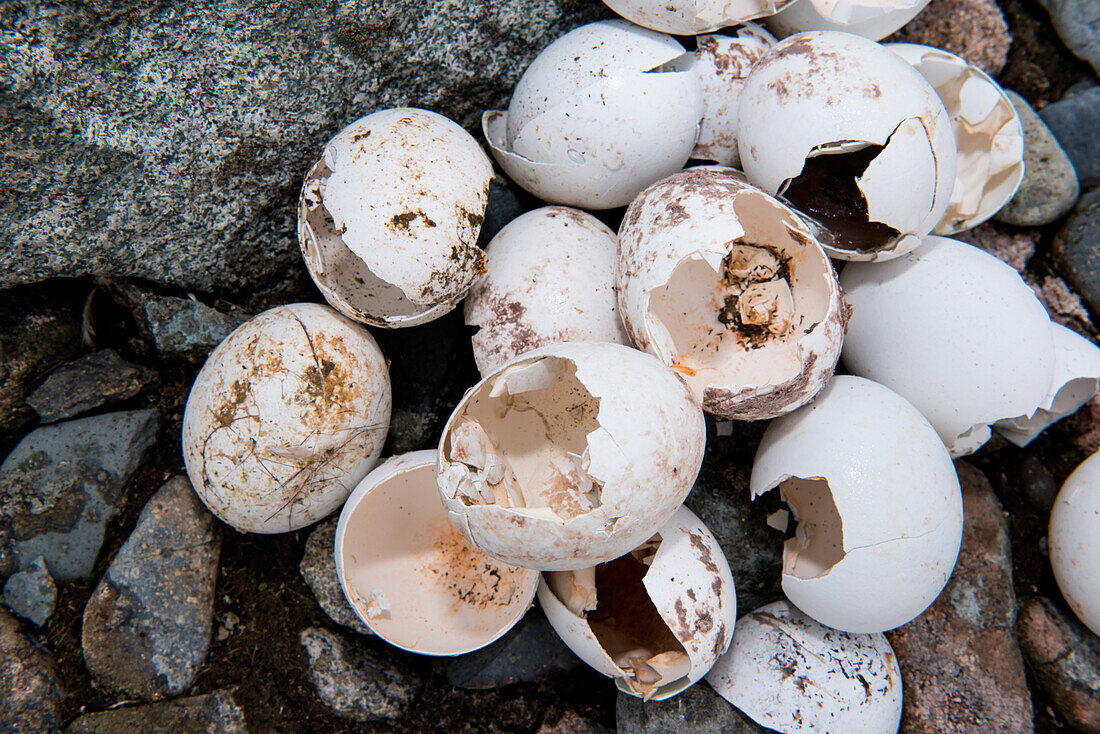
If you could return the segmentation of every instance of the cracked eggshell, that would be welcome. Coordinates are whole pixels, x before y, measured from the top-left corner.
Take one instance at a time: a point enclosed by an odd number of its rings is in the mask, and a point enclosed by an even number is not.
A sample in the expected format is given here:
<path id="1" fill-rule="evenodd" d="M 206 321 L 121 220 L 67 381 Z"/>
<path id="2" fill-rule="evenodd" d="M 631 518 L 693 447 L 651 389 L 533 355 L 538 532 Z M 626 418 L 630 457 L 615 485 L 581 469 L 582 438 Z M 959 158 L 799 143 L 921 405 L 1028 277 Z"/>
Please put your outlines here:
<path id="1" fill-rule="evenodd" d="M 537 571 L 509 566 L 479 551 L 455 530 L 441 501 L 436 483 L 436 451 L 426 450 L 391 457 L 366 476 L 350 495 L 340 515 L 335 538 L 336 572 L 351 608 L 370 629 L 387 642 L 408 651 L 430 655 L 459 655 L 492 643 L 515 625 L 531 605 L 540 578 Z"/>
<path id="2" fill-rule="evenodd" d="M 613 679 L 623 692 L 649 700 L 662 700 L 676 695 L 700 679 L 729 647 L 736 619 L 736 595 L 733 579 L 722 549 L 701 520 L 682 506 L 654 537 L 628 555 L 596 568 L 546 573 L 538 591 L 540 603 L 557 634 L 587 664 Z"/>
<path id="3" fill-rule="evenodd" d="M 391 407 L 391 391 L 387 362 L 369 332 L 326 306 L 304 303 L 278 307 L 261 313 L 236 329 L 211 353 L 192 386 L 183 418 L 182 448 L 190 482 L 208 509 L 222 520 L 242 532 L 278 533 L 292 531 L 316 522 L 336 510 L 377 461 L 388 430 Z"/>
<path id="4" fill-rule="evenodd" d="M 1097 571 L 1097 560 L 1100 556 L 1100 453 L 1094 453 L 1067 478 L 1055 502 L 1051 515 L 1049 529 L 1049 541 L 1051 564 L 1060 590 L 1074 612 L 1093 633 L 1100 635 L 1100 575 Z"/>
<path id="5" fill-rule="evenodd" d="M 940 49 L 922 45 L 897 43 L 885 45 L 918 70 L 935 88 L 950 115 L 958 152 L 957 174 L 945 218 L 933 229 L 936 234 L 949 235 L 969 229 L 989 219 L 1013 197 L 1024 176 L 1024 142 L 1022 126 L 1014 106 L 1002 88 L 983 71 L 960 57 Z"/>
<path id="6" fill-rule="evenodd" d="M 725 419 L 752 420 L 774 417 L 790 411 L 810 400 L 829 381 L 839 356 L 845 328 L 846 307 L 830 261 L 800 217 L 786 205 L 757 188 L 719 170 L 694 168 L 674 175 L 648 188 L 628 208 L 619 232 L 618 296 L 624 324 L 634 343 L 680 373 L 706 411 Z"/>
<path id="7" fill-rule="evenodd" d="M 482 273 L 484 256 L 476 244 L 485 212 L 493 165 L 476 140 L 453 121 L 424 109 L 400 108 L 375 112 L 349 125 L 326 145 L 322 159 L 311 168 L 302 187 L 299 204 L 299 241 L 309 273 L 329 304 L 349 317 L 376 327 L 393 328 L 423 324 L 452 310 Z"/>
<path id="8" fill-rule="evenodd" d="M 738 116 L 738 147 L 748 181 L 785 200 L 820 224 L 825 250 L 833 257 L 848 260 L 881 260 L 893 258 L 918 246 L 920 239 L 939 223 L 947 210 L 956 173 L 956 147 L 950 119 L 934 88 L 914 68 L 878 44 L 853 34 L 828 31 L 800 33 L 777 43 L 751 71 L 742 90 Z"/>
<path id="9" fill-rule="evenodd" d="M 553 205 L 525 213 L 505 226 L 486 247 L 486 276 L 471 289 L 465 303 L 465 324 L 479 328 L 472 338 L 474 358 L 481 376 L 486 376 L 520 354 L 548 344 L 571 341 L 629 343 L 617 309 L 614 278 L 617 239 L 615 233 L 595 217 L 576 209 Z"/>
<path id="10" fill-rule="evenodd" d="M 610 8 L 628 20 L 641 26 L 655 30 L 678 35 L 692 35 L 707 32 L 764 16 L 769 16 L 788 4 L 791 0 L 738 0 L 734 3 L 727 0 L 603 0 Z"/>
<path id="11" fill-rule="evenodd" d="M 719 35 L 700 36 L 697 40 L 696 67 L 702 85 L 705 109 L 700 125 L 699 137 L 691 155 L 693 159 L 712 161 L 725 166 L 740 166 L 737 144 L 737 123 L 738 105 L 744 81 L 753 66 L 777 40 L 757 24 L 748 23 L 734 31 L 735 36 Z"/>
<path id="12" fill-rule="evenodd" d="M 749 481 L 753 499 L 777 486 L 798 522 L 795 536 L 784 543 L 782 587 L 789 600 L 809 616 L 826 625 L 849 632 L 870 633 L 893 629 L 914 619 L 934 601 L 949 579 L 960 549 L 963 524 L 961 491 L 951 458 L 930 423 L 903 398 L 882 385 L 857 377 L 836 375 L 811 404 L 772 422 L 759 445 Z"/>
<path id="13" fill-rule="evenodd" d="M 1032 415 L 1051 389 L 1055 359 L 1051 322 L 1041 301 L 1013 268 L 983 250 L 945 237 L 927 236 L 922 247 L 894 261 L 882 264 L 851 263 L 841 273 L 841 283 L 852 310 L 841 358 L 850 372 L 877 381 L 905 397 L 927 417 L 955 457 L 976 451 L 991 435 L 990 425 L 1004 418 Z"/>
<path id="14" fill-rule="evenodd" d="M 483 131 L 496 160 L 513 181 L 547 202 L 602 210 L 626 204 L 645 186 L 684 167 L 694 147 L 704 108 L 700 83 L 694 69 L 694 56 L 671 37 L 617 20 L 587 24 L 562 36 L 541 52 L 517 83 L 507 112 L 489 111 L 483 117 Z"/>
<path id="15" fill-rule="evenodd" d="M 731 648 L 708 673 L 706 680 L 724 698 L 763 727 L 786 734 L 841 732 L 848 734 L 897 734 L 902 713 L 902 679 L 898 661 L 886 637 L 881 634 L 855 634 L 831 629 L 810 618 L 784 600 L 763 606 L 739 619 Z"/>
<path id="16" fill-rule="evenodd" d="M 778 36 L 783 37 L 804 31 L 825 30 L 839 31 L 858 35 L 876 41 L 882 39 L 900 29 L 928 5 L 929 0 L 798 0 L 785 6 L 777 13 L 767 18 L 767 24 Z"/>
<path id="17" fill-rule="evenodd" d="M 621 345 L 576 342 L 547 346 L 519 357 L 469 390 L 444 426 L 438 452 L 440 492 L 456 527 L 480 549 L 511 564 L 543 570 L 569 570 L 588 567 L 619 557 L 645 541 L 674 513 L 694 484 L 705 448 L 705 424 L 702 413 L 684 382 L 653 357 Z"/>

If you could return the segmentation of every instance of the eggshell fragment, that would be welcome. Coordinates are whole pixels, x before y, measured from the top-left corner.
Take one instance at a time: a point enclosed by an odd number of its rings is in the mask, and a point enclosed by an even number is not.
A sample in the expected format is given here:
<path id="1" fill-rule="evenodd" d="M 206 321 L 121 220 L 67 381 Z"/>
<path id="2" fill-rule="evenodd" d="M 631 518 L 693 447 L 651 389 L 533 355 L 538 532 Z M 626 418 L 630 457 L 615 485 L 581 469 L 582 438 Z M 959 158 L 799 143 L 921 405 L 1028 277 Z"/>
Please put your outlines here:
<path id="1" fill-rule="evenodd" d="M 575 570 L 617 558 L 647 540 L 676 510 L 694 483 L 705 447 L 705 427 L 702 413 L 683 381 L 652 357 L 622 345 L 566 342 L 526 353 L 480 382 L 464 396 L 443 429 L 438 455 L 440 491 L 453 523 L 480 549 L 510 564 L 543 570 Z"/>
<path id="2" fill-rule="evenodd" d="M 677 35 L 692 35 L 706 32 L 772 14 L 789 3 L 791 0 L 739 0 L 732 2 L 725 0 L 604 0 L 610 8 L 632 22 L 647 28 Z"/>
<path id="3" fill-rule="evenodd" d="M 492 163 L 475 140 L 457 124 L 438 114 L 419 109 L 401 108 L 376 112 L 349 125 L 327 144 L 323 156 L 306 175 L 299 202 L 299 241 L 311 277 L 331 305 L 352 319 L 384 328 L 411 326 L 429 321 L 451 311 L 482 272 L 484 255 L 476 245 L 486 207 Z"/>
<path id="4" fill-rule="evenodd" d="M 192 386 L 183 419 L 182 448 L 189 478 L 198 495 L 215 515 L 241 532 L 278 533 L 292 531 L 318 521 L 337 509 L 377 461 L 389 427 L 391 392 L 387 363 L 372 336 L 363 328 L 322 305 L 304 303 L 278 307 L 259 314 L 235 330 L 211 353 Z"/>
<path id="5" fill-rule="evenodd" d="M 897 734 L 902 712 L 902 684 L 900 667 L 889 643 L 883 634 L 854 634 L 831 629 L 813 620 L 784 600 L 757 609 L 739 619 L 731 648 L 708 673 L 707 681 L 720 695 L 760 725 L 785 734 L 839 732 L 847 734 Z"/>
<path id="6" fill-rule="evenodd" d="M 428 450 L 391 457 L 363 479 L 346 502 L 336 528 L 335 553 L 337 574 L 351 607 L 370 629 L 389 643 L 406 650 L 429 655 L 458 655 L 486 646 L 512 628 L 531 605 L 539 581 L 539 572 L 507 565 L 479 551 L 455 530 L 440 499 L 436 483 L 436 452 Z"/>
<path id="7" fill-rule="evenodd" d="M 783 37 L 804 31 L 823 30 L 839 31 L 858 35 L 876 41 L 892 34 L 918 15 L 928 4 L 930 0 L 798 0 L 784 6 L 780 11 L 766 20 L 767 24 L 778 36 Z"/>
<path id="8" fill-rule="evenodd" d="M 956 55 L 929 46 L 896 43 L 885 46 L 917 69 L 935 88 L 950 115 L 958 152 L 957 174 L 945 218 L 933 229 L 936 234 L 948 235 L 969 229 L 989 219 L 1013 197 L 1024 176 L 1022 125 L 1014 106 L 1002 88 L 982 70 Z"/>
<path id="9" fill-rule="evenodd" d="M 915 618 L 934 601 L 949 579 L 960 549 L 963 523 L 961 491 L 950 456 L 927 420 L 902 397 L 879 384 L 857 377 L 836 375 L 811 404 L 772 422 L 759 445 L 749 481 L 753 499 L 776 486 L 798 521 L 795 536 L 784 543 L 782 587 L 789 600 L 809 616 L 826 625 L 849 632 L 872 633 L 899 627 Z"/>
<path id="10" fill-rule="evenodd" d="M 483 131 L 496 160 L 514 182 L 547 202 L 600 210 L 625 205 L 647 185 L 683 167 L 693 149 L 704 107 L 700 82 L 694 70 L 694 56 L 671 37 L 616 20 L 585 24 L 556 40 L 540 53 L 518 82 L 507 112 L 489 111 L 483 117 Z"/>
<path id="11" fill-rule="evenodd" d="M 990 425 L 1004 418 L 1032 415 L 1044 402 L 1053 381 L 1054 351 L 1051 324 L 1045 308 L 1016 270 L 979 248 L 943 237 L 927 236 L 922 247 L 893 262 L 873 265 L 852 262 L 841 273 L 841 282 L 853 311 L 841 356 L 849 372 L 877 381 L 905 397 L 927 417 L 955 457 L 976 451 L 991 435 Z"/>
<path id="12" fill-rule="evenodd" d="M 730 645 L 736 616 L 736 593 L 725 556 L 714 537 L 694 514 L 682 506 L 655 536 L 629 554 L 594 568 L 546 573 L 538 590 L 539 600 L 552 626 L 571 649 L 597 671 L 614 678 L 620 691 L 649 700 L 662 700 L 677 694 L 699 680 Z"/>
<path id="13" fill-rule="evenodd" d="M 819 31 L 797 34 L 777 43 L 753 69 L 744 83 L 739 106 L 738 147 L 748 180 L 771 194 L 779 195 L 821 225 L 820 236 L 829 255 L 845 260 L 879 260 L 892 258 L 910 250 L 944 217 L 954 183 L 956 151 L 950 119 L 934 88 L 912 67 L 876 43 L 848 33 Z"/>
<path id="14" fill-rule="evenodd" d="M 589 341 L 625 344 L 630 343 L 618 315 L 614 279 L 616 251 L 616 234 L 593 216 L 576 209 L 554 206 L 527 212 L 505 226 L 486 247 L 486 275 L 472 289 L 465 303 L 465 323 L 479 328 L 472 338 L 475 362 L 484 377 L 518 355 L 547 344 L 569 341 Z"/>
<path id="15" fill-rule="evenodd" d="M 1100 453 L 1094 453 L 1068 477 L 1055 502 L 1050 518 L 1049 539 L 1051 563 L 1059 587 L 1073 611 L 1092 632 L 1100 636 L 1100 575 L 1097 571 L 1097 560 L 1100 556 Z"/>
<path id="16" fill-rule="evenodd" d="M 746 420 L 769 418 L 786 413 L 811 399 L 829 379 L 839 356 L 845 325 L 845 306 L 831 263 L 801 218 L 784 204 L 759 189 L 721 171 L 693 168 L 672 176 L 646 189 L 629 207 L 620 228 L 618 281 L 620 312 L 633 342 L 679 372 L 707 411 L 719 417 Z"/>

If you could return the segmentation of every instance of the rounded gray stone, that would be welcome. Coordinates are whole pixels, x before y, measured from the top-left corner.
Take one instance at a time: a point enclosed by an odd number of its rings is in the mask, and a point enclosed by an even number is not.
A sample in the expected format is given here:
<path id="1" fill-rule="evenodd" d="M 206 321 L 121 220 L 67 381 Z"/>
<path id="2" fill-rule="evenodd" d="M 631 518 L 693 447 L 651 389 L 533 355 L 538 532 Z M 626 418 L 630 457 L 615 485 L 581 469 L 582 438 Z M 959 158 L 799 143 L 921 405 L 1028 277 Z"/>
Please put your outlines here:
<path id="1" fill-rule="evenodd" d="M 371 630 L 362 622 L 352 609 L 346 599 L 337 576 L 334 553 L 335 535 L 338 517 L 333 517 L 318 524 L 310 534 L 307 540 L 303 557 L 299 565 L 300 573 L 310 588 L 323 611 L 335 622 L 363 634 L 373 634 Z"/>
<path id="2" fill-rule="evenodd" d="M 40 627 L 53 615 L 57 598 L 57 588 L 46 567 L 44 558 L 39 556 L 27 568 L 10 576 L 4 584 L 2 595 L 4 604 L 15 613 Z"/>
<path id="3" fill-rule="evenodd" d="M 1086 189 L 1100 184 L 1100 86 L 1095 86 L 1068 96 L 1042 109 L 1040 116 L 1054 135 L 1072 163 L 1081 186 Z M 1100 19 L 1100 3 L 1096 3 L 1098 15 Z"/>
<path id="4" fill-rule="evenodd" d="M 1100 188 L 1081 197 L 1073 213 L 1056 236 L 1054 246 L 1055 264 L 1066 279 L 1084 300 L 1093 313 L 1100 314 Z"/>
<path id="5" fill-rule="evenodd" d="M 224 313 L 196 300 L 172 297 L 152 296 L 142 305 L 142 315 L 149 328 L 157 351 L 164 356 L 182 356 L 192 358 L 203 358 L 236 328 L 249 319 L 248 314 L 238 311 Z"/>

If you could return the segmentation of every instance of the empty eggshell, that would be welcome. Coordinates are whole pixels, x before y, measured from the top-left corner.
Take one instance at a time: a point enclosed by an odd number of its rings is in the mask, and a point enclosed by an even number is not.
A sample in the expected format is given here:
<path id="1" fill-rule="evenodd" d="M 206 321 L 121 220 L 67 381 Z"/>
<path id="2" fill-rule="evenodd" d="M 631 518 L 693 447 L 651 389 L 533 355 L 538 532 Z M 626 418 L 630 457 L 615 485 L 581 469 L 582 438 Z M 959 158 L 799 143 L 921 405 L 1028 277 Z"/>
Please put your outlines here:
<path id="1" fill-rule="evenodd" d="M 696 67 L 702 85 L 705 109 L 700 125 L 700 130 L 692 158 L 713 161 L 722 165 L 735 166 L 740 164 L 737 146 L 737 115 L 741 89 L 750 70 L 775 42 L 775 38 L 755 24 L 748 23 L 734 31 L 735 36 L 719 35 L 700 36 L 697 40 Z"/>
<path id="2" fill-rule="evenodd" d="M 489 111 L 483 117 L 483 130 L 495 158 L 511 179 L 545 201 L 593 209 L 603 209 L 625 205 L 645 186 L 682 168 L 694 147 L 704 107 L 700 82 L 694 68 L 694 55 L 686 51 L 674 38 L 618 20 L 583 25 L 556 40 L 541 52 L 517 83 L 507 112 Z"/>
<path id="3" fill-rule="evenodd" d="M 807 616 L 784 600 L 763 606 L 739 619 L 730 649 L 714 666 L 705 678 L 720 695 L 760 725 L 785 734 L 842 732 L 846 734 L 897 734 L 902 712 L 902 684 L 900 666 L 886 637 L 881 634 L 856 634 L 830 629 Z"/>
<path id="4" fill-rule="evenodd" d="M 377 461 L 389 427 L 391 392 L 387 363 L 370 333 L 326 306 L 304 303 L 278 307 L 259 314 L 232 332 L 210 355 L 193 384 L 183 418 L 182 447 L 189 478 L 200 498 L 215 515 L 241 532 L 278 533 L 292 531 L 318 521 L 336 510 Z"/>
<path id="5" fill-rule="evenodd" d="M 692 35 L 706 32 L 772 14 L 789 3 L 791 0 L 738 0 L 734 3 L 727 0 L 604 0 L 610 8 L 632 22 L 647 28 L 677 35 Z"/>
<path id="6" fill-rule="evenodd" d="M 1091 631 L 1100 636 L 1100 575 L 1097 571 L 1097 560 L 1100 556 L 1100 453 L 1094 453 L 1067 478 L 1055 502 L 1051 515 L 1049 529 L 1049 542 L 1051 562 L 1059 588 L 1074 612 Z"/>
<path id="7" fill-rule="evenodd" d="M 949 578 L 960 550 L 963 522 L 961 491 L 951 458 L 931 425 L 908 401 L 883 386 L 858 377 L 836 375 L 811 404 L 772 422 L 757 449 L 749 485 L 753 499 L 777 486 L 798 522 L 795 536 L 784 543 L 782 587 L 789 600 L 809 616 L 826 625 L 849 632 L 872 633 L 893 629 L 914 619 L 935 600 Z"/>
<path id="8" fill-rule="evenodd" d="M 673 514 L 693 485 L 705 447 L 704 416 L 683 381 L 653 357 L 622 345 L 575 342 L 544 347 L 517 358 L 468 391 L 444 426 L 438 453 L 440 490 L 453 522 L 480 549 L 510 564 L 543 570 L 570 570 L 588 567 L 622 556 L 649 538 Z"/>
<path id="9" fill-rule="evenodd" d="M 841 356 L 851 373 L 877 381 L 905 397 L 927 417 L 955 457 L 976 451 L 991 435 L 990 425 L 1002 419 L 1030 415 L 1043 403 L 1052 385 L 1055 358 L 1051 324 L 1045 308 L 1016 270 L 980 248 L 942 237 L 927 236 L 922 247 L 893 262 L 878 264 L 850 263 L 841 274 L 841 283 L 853 311 Z"/>
<path id="10" fill-rule="evenodd" d="M 911 66 L 880 45 L 856 35 L 831 31 L 800 33 L 777 43 L 749 74 L 742 89 L 738 117 L 738 145 L 742 164 L 749 181 L 774 195 L 779 195 L 822 225 L 822 240 L 829 255 L 845 260 L 872 260 L 893 258 L 919 245 L 919 237 L 933 230 L 947 210 L 956 173 L 956 148 L 950 119 L 934 88 Z"/>
<path id="11" fill-rule="evenodd" d="M 614 678 L 620 690 L 647 700 L 662 700 L 677 694 L 699 680 L 731 644 L 736 616 L 736 596 L 732 576 L 724 555 L 715 538 L 694 514 L 682 506 L 656 535 L 626 555 L 593 568 L 545 573 L 537 595 L 551 625 L 574 652 L 597 671 Z"/>
<path id="12" fill-rule="evenodd" d="M 349 125 L 326 145 L 323 156 L 306 175 L 299 202 L 299 241 L 310 275 L 328 302 L 350 318 L 378 327 L 405 327 L 427 322 L 452 310 L 483 271 L 483 253 L 476 245 L 486 207 L 492 163 L 476 141 L 462 127 L 440 115 L 420 109 L 401 108 L 375 112 Z"/>
<path id="13" fill-rule="evenodd" d="M 474 358 L 482 377 L 487 375 L 520 354 L 548 344 L 569 341 L 630 343 L 618 315 L 614 281 L 616 250 L 616 234 L 596 218 L 575 208 L 551 206 L 525 213 L 505 226 L 486 247 L 486 275 L 471 290 L 465 304 L 465 323 L 479 328 L 472 338 Z"/>
<path id="14" fill-rule="evenodd" d="M 990 218 L 1012 198 L 1024 177 L 1022 126 L 1014 106 L 1002 88 L 982 70 L 951 53 L 929 46 L 896 43 L 885 46 L 915 67 L 935 88 L 951 117 L 958 153 L 955 182 L 946 214 L 934 230 L 935 234 L 950 235 L 971 228 Z"/>
<path id="15" fill-rule="evenodd" d="M 531 606 L 539 580 L 539 572 L 507 565 L 481 552 L 455 530 L 441 501 L 436 483 L 436 451 L 427 450 L 391 457 L 363 479 L 347 500 L 337 526 L 335 542 L 336 571 L 344 593 L 354 611 L 372 631 L 391 644 L 412 652 L 431 655 L 457 655 L 481 648 L 507 632 Z"/>
<path id="16" fill-rule="evenodd" d="M 783 203 L 755 187 L 720 170 L 693 168 L 672 176 L 646 189 L 629 207 L 620 228 L 618 281 L 620 312 L 633 342 L 679 372 L 707 411 L 719 417 L 746 420 L 770 418 L 790 411 L 810 400 L 829 380 L 840 354 L 846 314 L 843 299 L 831 263 L 801 218 Z"/>
<path id="17" fill-rule="evenodd" d="M 786 5 L 776 14 L 768 18 L 766 22 L 778 36 L 783 37 L 804 31 L 823 30 L 840 31 L 857 35 L 876 41 L 882 39 L 896 31 L 915 17 L 928 4 L 930 0 L 797 0 Z"/>

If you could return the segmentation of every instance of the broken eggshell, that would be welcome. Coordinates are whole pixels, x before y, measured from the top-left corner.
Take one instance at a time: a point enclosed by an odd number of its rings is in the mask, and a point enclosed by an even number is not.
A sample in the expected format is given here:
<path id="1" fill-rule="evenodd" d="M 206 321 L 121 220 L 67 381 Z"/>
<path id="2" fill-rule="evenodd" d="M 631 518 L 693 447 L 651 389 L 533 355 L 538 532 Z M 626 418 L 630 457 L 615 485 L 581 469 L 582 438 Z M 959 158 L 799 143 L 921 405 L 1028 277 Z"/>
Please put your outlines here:
<path id="1" fill-rule="evenodd" d="M 969 229 L 989 219 L 1013 197 L 1024 176 L 1024 143 L 1022 125 L 1014 106 L 1002 88 L 983 71 L 960 57 L 937 48 L 914 44 L 895 43 L 884 46 L 915 67 L 935 87 L 951 118 L 958 154 L 955 182 L 946 214 L 934 230 L 935 234 L 948 235 Z"/>
<path id="2" fill-rule="evenodd" d="M 630 343 L 618 314 L 614 281 L 616 250 L 616 234 L 596 218 L 580 210 L 552 205 L 525 213 L 505 226 L 486 247 L 486 274 L 471 290 L 465 302 L 465 324 L 479 328 L 472 338 L 474 358 L 481 376 L 486 376 L 520 354 L 547 344 L 570 341 Z"/>
<path id="3" fill-rule="evenodd" d="M 858 35 L 876 41 L 892 34 L 918 15 L 928 4 L 930 0 L 797 0 L 786 5 L 774 15 L 767 18 L 766 23 L 780 38 L 804 31 L 825 30 L 839 31 Z"/>
<path id="4" fill-rule="evenodd" d="M 680 374 L 707 412 L 726 419 L 752 420 L 776 417 L 809 401 L 828 382 L 839 356 L 845 328 L 845 306 L 832 264 L 800 217 L 782 202 L 735 176 L 716 169 L 694 168 L 671 176 L 645 190 L 628 208 L 619 232 L 618 292 L 622 318 L 635 346 L 653 354 Z"/>
<path id="5" fill-rule="evenodd" d="M 510 564 L 543 570 L 569 570 L 588 567 L 623 555 L 649 538 L 676 511 L 695 481 L 705 448 L 705 421 L 685 383 L 653 357 L 622 345 L 577 342 L 548 346 L 523 355 L 481 381 L 464 396 L 444 426 L 438 452 L 440 493 L 456 527 L 480 549 Z"/>
<path id="6" fill-rule="evenodd" d="M 628 20 L 641 26 L 662 32 L 680 35 L 692 35 L 711 31 L 775 13 L 779 9 L 788 4 L 791 0 L 741 0 L 735 3 L 724 0 L 603 0 L 610 8 Z"/>
<path id="7" fill-rule="evenodd" d="M 704 109 L 701 86 L 694 69 L 694 57 L 673 38 L 617 19 L 584 25 L 557 39 L 539 54 L 517 83 L 507 112 L 489 111 L 483 117 L 483 130 L 495 158 L 511 179 L 545 201 L 597 210 L 625 205 L 645 186 L 683 167 L 694 147 Z"/>
<path id="8" fill-rule="evenodd" d="M 392 328 L 419 325 L 451 311 L 482 272 L 484 255 L 476 244 L 486 208 L 492 163 L 473 137 L 451 120 L 426 110 L 399 108 L 375 112 L 347 126 L 326 145 L 323 156 L 308 172 L 299 199 L 299 241 L 309 273 L 328 303 L 349 317 L 376 327 Z"/>
<path id="9" fill-rule="evenodd" d="M 738 116 L 738 147 L 747 179 L 771 194 L 780 196 L 821 225 L 820 237 L 828 254 L 843 260 L 881 260 L 895 257 L 918 246 L 921 237 L 938 224 L 947 210 L 956 173 L 956 147 L 949 117 L 934 88 L 914 68 L 877 43 L 852 34 L 829 31 L 801 33 L 778 42 L 751 71 L 742 90 Z"/>
<path id="10" fill-rule="evenodd" d="M 192 386 L 183 418 L 182 449 L 190 481 L 203 502 L 220 519 L 242 532 L 278 533 L 292 531 L 318 521 L 336 510 L 377 461 L 387 434 L 391 408 L 391 391 L 387 362 L 369 332 L 326 306 L 305 303 L 278 307 L 259 314 L 232 332 L 210 355 Z"/>
<path id="11" fill-rule="evenodd" d="M 362 480 L 345 503 L 336 529 L 335 544 L 336 572 L 350 606 L 369 628 L 388 643 L 408 651 L 430 655 L 457 655 L 485 647 L 513 627 L 531 605 L 539 580 L 539 572 L 507 565 L 481 552 L 457 532 L 449 520 L 436 485 L 436 451 L 426 449 L 389 458 Z"/>
<path id="12" fill-rule="evenodd" d="M 809 616 L 826 625 L 849 632 L 874 633 L 896 628 L 914 619 L 935 600 L 949 578 L 960 550 L 963 522 L 961 493 L 951 457 L 928 421 L 905 399 L 879 384 L 854 376 L 836 376 L 811 404 L 771 422 L 757 450 L 749 483 L 753 499 L 776 487 L 798 522 L 794 536 L 784 543 L 782 587 L 789 600 Z"/>
<path id="13" fill-rule="evenodd" d="M 545 573 L 538 592 L 540 603 L 557 634 L 585 662 L 603 674 L 614 678 L 620 691 L 649 700 L 666 700 L 699 680 L 730 645 L 736 617 L 736 596 L 732 576 L 725 557 L 713 535 L 693 513 L 681 506 L 656 535 L 626 555 L 593 568 Z"/>
<path id="14" fill-rule="evenodd" d="M 1052 510 L 1049 527 L 1049 542 L 1051 563 L 1058 586 L 1072 610 L 1093 633 L 1100 635 L 1100 575 L 1095 564 L 1100 556 L 1100 453 L 1095 453 L 1076 468 L 1063 485 Z"/>
<path id="15" fill-rule="evenodd" d="M 724 698 L 757 723 L 782 734 L 841 732 L 848 734 L 897 734 L 902 712 L 902 683 L 900 667 L 887 638 L 881 634 L 856 634 L 829 628 L 802 613 L 786 601 L 777 601 L 739 618 L 730 650 L 721 657 L 706 676 L 707 682 Z"/>
<path id="16" fill-rule="evenodd" d="M 1016 270 L 979 248 L 948 238 L 928 235 L 920 248 L 892 262 L 879 264 L 849 263 L 841 274 L 841 283 L 853 311 L 841 356 L 849 372 L 877 381 L 905 397 L 927 417 L 956 458 L 976 451 L 991 437 L 991 424 L 1006 418 L 1031 415 L 1044 403 L 1051 388 L 1055 361 L 1051 322 L 1045 308 Z"/>

